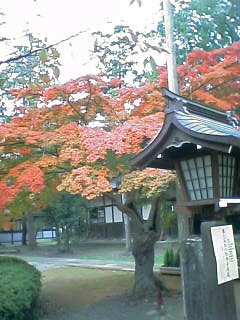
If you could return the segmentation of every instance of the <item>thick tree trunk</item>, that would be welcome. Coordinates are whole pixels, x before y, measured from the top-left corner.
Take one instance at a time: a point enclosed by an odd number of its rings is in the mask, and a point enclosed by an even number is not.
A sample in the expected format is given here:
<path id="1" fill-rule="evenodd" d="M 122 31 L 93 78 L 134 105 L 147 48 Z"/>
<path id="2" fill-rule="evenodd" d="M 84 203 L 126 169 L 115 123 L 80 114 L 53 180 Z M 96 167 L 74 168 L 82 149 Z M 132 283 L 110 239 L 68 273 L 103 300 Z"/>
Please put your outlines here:
<path id="1" fill-rule="evenodd" d="M 134 199 L 138 199 L 137 195 L 127 194 L 125 201 L 121 202 L 116 198 L 109 196 L 110 199 L 117 205 L 118 209 L 125 213 L 131 218 L 133 235 L 132 252 L 135 259 L 135 283 L 133 293 L 134 298 L 142 298 L 154 295 L 156 296 L 159 289 L 159 284 L 154 275 L 153 269 L 154 265 L 154 246 L 159 237 L 161 221 L 160 216 L 160 208 L 163 200 L 160 197 L 152 201 L 151 208 L 149 215 L 148 221 L 144 221 L 141 211 L 138 210 L 139 206 L 137 205 L 138 201 L 134 202 Z"/>
<path id="2" fill-rule="evenodd" d="M 133 235 L 133 255 L 135 259 L 135 283 L 134 287 L 133 294 L 136 298 L 142 298 L 150 296 L 155 295 L 157 291 L 156 286 L 155 278 L 153 270 L 154 264 L 154 246 L 157 239 L 157 234 L 153 231 L 147 231 L 139 233 Z"/>
<path id="3" fill-rule="evenodd" d="M 34 218 L 33 214 L 28 214 L 27 217 L 27 222 L 28 238 L 28 246 L 30 250 L 34 250 L 37 246 L 36 239 L 36 234 L 34 226 Z"/>

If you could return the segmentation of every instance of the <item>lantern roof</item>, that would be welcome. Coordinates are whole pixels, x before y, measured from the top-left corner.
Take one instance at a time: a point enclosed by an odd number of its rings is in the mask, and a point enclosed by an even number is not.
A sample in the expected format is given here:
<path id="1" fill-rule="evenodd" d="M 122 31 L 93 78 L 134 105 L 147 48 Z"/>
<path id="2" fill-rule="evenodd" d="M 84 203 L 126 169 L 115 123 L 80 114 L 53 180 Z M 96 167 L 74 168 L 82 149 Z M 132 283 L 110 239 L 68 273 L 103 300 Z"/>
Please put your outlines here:
<path id="1" fill-rule="evenodd" d="M 163 89 L 163 95 L 168 99 L 168 105 L 165 110 L 166 116 L 163 126 L 157 136 L 148 144 L 144 150 L 133 159 L 133 165 L 143 168 L 148 166 L 157 168 L 174 169 L 174 161 L 178 158 L 193 156 L 197 153 L 203 154 L 210 151 L 216 151 L 226 153 L 236 153 L 240 151 L 240 132 L 239 123 L 236 118 L 232 117 L 231 112 L 221 112 L 194 101 L 185 98 L 166 89 Z"/>

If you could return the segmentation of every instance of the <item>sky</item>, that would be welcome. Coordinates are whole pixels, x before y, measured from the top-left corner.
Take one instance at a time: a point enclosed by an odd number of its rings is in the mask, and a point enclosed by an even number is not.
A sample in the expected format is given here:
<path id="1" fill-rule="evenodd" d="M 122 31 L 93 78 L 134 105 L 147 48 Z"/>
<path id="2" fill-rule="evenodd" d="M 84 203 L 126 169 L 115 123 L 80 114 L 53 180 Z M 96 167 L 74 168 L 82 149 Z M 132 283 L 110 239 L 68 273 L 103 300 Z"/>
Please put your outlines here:
<path id="1" fill-rule="evenodd" d="M 22 44 L 24 42 L 23 35 L 23 31 L 28 29 L 35 35 L 42 39 L 47 38 L 48 44 L 57 42 L 78 32 L 83 31 L 81 35 L 57 47 L 61 55 L 61 68 L 60 81 L 63 82 L 77 77 L 82 74 L 91 73 L 96 73 L 96 62 L 90 59 L 90 51 L 93 47 L 93 40 L 91 36 L 91 32 L 100 30 L 111 32 L 114 26 L 118 24 L 129 25 L 132 29 L 142 31 L 156 30 L 157 23 L 160 19 L 159 4 L 159 0 L 143 0 L 140 9 L 136 2 L 131 6 L 129 6 L 130 0 L 30 0 L 0 0 L 0 8 L 5 15 L 3 19 L 7 23 L 1 29 L 1 34 L 12 39 L 12 43 Z M 0 60 L 7 58 L 8 52 L 7 48 L 2 48 L 0 54 Z"/>

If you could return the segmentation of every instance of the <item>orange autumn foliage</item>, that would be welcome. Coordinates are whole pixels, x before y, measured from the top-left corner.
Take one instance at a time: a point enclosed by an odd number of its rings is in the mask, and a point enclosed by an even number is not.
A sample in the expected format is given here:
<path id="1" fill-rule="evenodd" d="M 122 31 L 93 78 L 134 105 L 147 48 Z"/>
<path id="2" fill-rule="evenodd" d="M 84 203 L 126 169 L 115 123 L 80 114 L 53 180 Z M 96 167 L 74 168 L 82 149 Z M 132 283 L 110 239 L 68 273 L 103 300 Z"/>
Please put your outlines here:
<path id="1" fill-rule="evenodd" d="M 171 171 L 149 168 L 144 169 L 146 170 L 137 170 L 125 175 L 123 179 L 121 184 L 120 193 L 132 192 L 130 191 L 136 190 L 140 191 L 139 195 L 143 194 L 143 196 L 150 199 L 154 196 L 158 195 L 166 189 L 169 185 L 171 183 L 175 182 L 175 175 Z"/>
<path id="2" fill-rule="evenodd" d="M 37 193 L 42 192 L 45 186 L 44 177 L 43 173 L 37 165 L 27 161 L 16 166 L 9 170 L 9 171 L 0 182 L 0 211 L 1 211 L 11 204 L 11 203 L 22 190 L 27 189 L 32 193 Z"/>
<path id="3" fill-rule="evenodd" d="M 167 87 L 167 74 L 165 68 L 160 68 L 159 83 L 150 83 L 138 88 L 126 88 L 122 82 L 117 79 L 108 79 L 98 76 L 84 76 L 63 85 L 54 86 L 46 89 L 39 86 L 13 92 L 18 99 L 35 97 L 39 102 L 39 107 L 26 113 L 22 118 L 16 118 L 9 124 L 0 125 L 0 148 L 3 172 L 0 177 L 0 210 L 4 210 L 14 201 L 21 190 L 38 193 L 43 191 L 48 179 L 56 179 L 58 186 L 58 190 L 66 190 L 72 193 L 78 193 L 90 200 L 112 190 L 111 181 L 122 176 L 123 180 L 120 192 L 130 192 L 139 188 L 149 198 L 164 190 L 167 184 L 174 180 L 174 175 L 161 170 L 149 169 L 142 171 L 132 171 L 130 164 L 130 159 L 142 150 L 155 136 L 161 128 L 165 116 L 164 111 L 166 102 L 162 95 L 161 90 L 163 86 Z M 221 110 L 236 110 L 240 103 L 239 90 L 239 80 L 240 69 L 239 58 L 240 44 L 236 43 L 231 47 L 211 52 L 200 51 L 191 53 L 188 58 L 186 64 L 178 67 L 180 93 L 189 98 L 194 98 Z"/>
<path id="4" fill-rule="evenodd" d="M 193 51 L 189 55 L 185 65 L 178 67 L 179 86 L 181 95 L 188 97 L 188 98 L 197 100 L 205 104 L 224 111 L 233 111 L 240 107 L 240 93 L 239 89 L 240 75 L 240 40 L 229 47 L 215 50 L 211 52 L 200 50 Z M 166 81 L 166 74 L 162 76 Z M 160 78 L 160 85 L 163 85 Z"/>

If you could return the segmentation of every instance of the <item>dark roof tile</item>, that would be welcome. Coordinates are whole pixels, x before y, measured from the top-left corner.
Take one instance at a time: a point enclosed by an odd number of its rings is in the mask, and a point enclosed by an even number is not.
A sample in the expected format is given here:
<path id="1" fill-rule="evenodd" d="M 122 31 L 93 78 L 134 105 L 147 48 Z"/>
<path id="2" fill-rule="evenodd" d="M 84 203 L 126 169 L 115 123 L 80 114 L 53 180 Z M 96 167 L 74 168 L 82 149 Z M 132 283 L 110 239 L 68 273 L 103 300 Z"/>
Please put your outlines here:
<path id="1" fill-rule="evenodd" d="M 176 117 L 181 126 L 197 133 L 210 135 L 223 136 L 230 136 L 240 138 L 240 132 L 237 127 L 232 126 L 234 125 L 224 123 L 198 115 L 189 112 L 185 110 L 186 111 L 182 111 L 178 110 L 180 111 L 176 111 Z"/>

